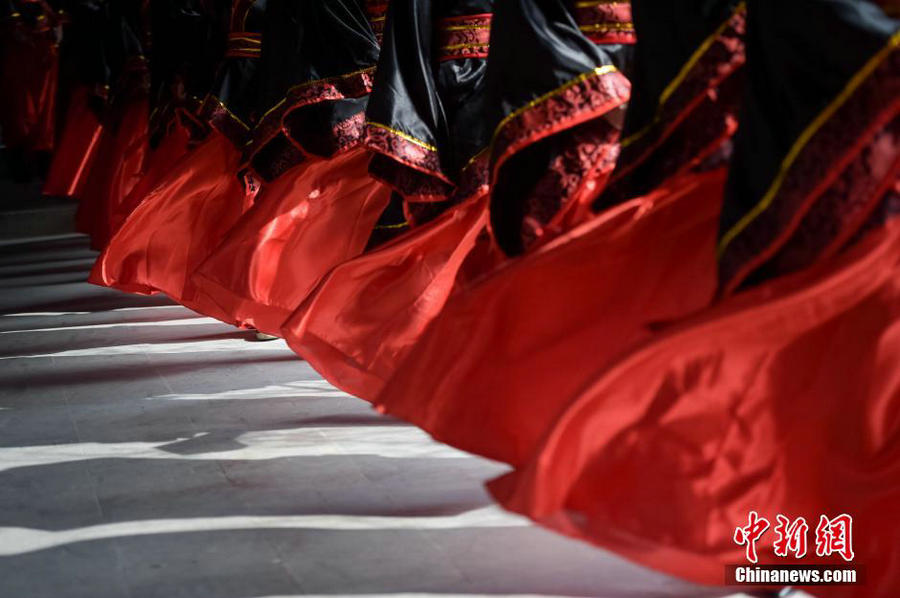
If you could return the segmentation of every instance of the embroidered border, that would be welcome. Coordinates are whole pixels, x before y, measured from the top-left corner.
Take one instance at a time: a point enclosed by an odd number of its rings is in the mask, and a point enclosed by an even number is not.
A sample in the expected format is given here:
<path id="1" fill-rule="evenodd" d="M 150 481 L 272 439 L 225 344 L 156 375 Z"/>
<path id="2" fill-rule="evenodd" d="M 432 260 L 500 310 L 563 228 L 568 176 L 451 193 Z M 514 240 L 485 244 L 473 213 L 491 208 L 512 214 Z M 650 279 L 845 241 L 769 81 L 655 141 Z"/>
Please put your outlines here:
<path id="1" fill-rule="evenodd" d="M 302 83 L 291 88 L 283 99 L 264 114 L 259 121 L 245 147 L 246 161 L 258 163 L 255 157 L 262 152 L 267 145 L 274 142 L 280 137 L 285 137 L 296 151 L 306 154 L 301 140 L 293 137 L 291 129 L 285 123 L 285 118 L 294 110 L 323 101 L 333 101 L 364 96 L 371 92 L 373 81 L 374 67 L 369 67 L 350 73 Z M 337 137 L 348 139 L 347 130 L 341 130 L 340 125 L 334 130 Z M 336 142 L 336 147 L 340 147 L 340 142 Z M 362 140 L 361 133 L 358 141 Z"/>
<path id="2" fill-rule="evenodd" d="M 632 18 L 631 3 L 627 0 L 589 0 L 575 3 L 575 18 L 580 30 L 592 41 L 597 44 L 633 44 L 637 41 Z"/>
<path id="3" fill-rule="evenodd" d="M 876 134 L 871 143 L 854 159 L 834 182 L 814 203 L 788 241 L 762 268 L 768 274 L 779 274 L 792 272 L 811 265 L 820 259 L 834 255 L 870 220 L 871 215 L 894 185 L 900 182 L 900 117 L 896 117 Z M 894 156 L 893 164 L 887 157 Z"/>
<path id="4" fill-rule="evenodd" d="M 598 188 L 602 188 L 615 165 L 619 152 L 618 142 L 620 131 L 603 118 L 597 118 L 567 132 L 563 148 L 552 159 L 546 172 L 525 200 L 524 210 L 520 233 L 525 250 L 529 250 L 552 239 L 584 220 L 589 212 L 587 205 L 588 195 Z"/>
<path id="5" fill-rule="evenodd" d="M 367 15 L 374 34 L 379 45 L 383 42 L 383 35 L 388 5 L 387 0 L 366 0 L 365 5 L 365 11 Z"/>
<path id="6" fill-rule="evenodd" d="M 458 16 L 441 19 L 437 28 L 438 46 L 437 55 L 437 61 L 443 61 L 470 58 L 487 58 L 489 50 L 490 31 L 492 15 L 488 13 L 484 14 Z"/>
<path id="7" fill-rule="evenodd" d="M 229 110 L 227 106 L 216 95 L 208 94 L 204 101 L 203 105 L 198 114 L 199 118 L 221 133 L 238 147 L 243 146 L 251 129 L 243 120 Z"/>
<path id="8" fill-rule="evenodd" d="M 437 147 L 416 138 L 408 134 L 381 123 L 367 121 L 365 145 L 372 151 L 384 155 L 401 164 L 437 179 L 448 185 L 452 186 L 452 182 L 441 170 L 440 159 Z M 412 191 L 412 186 L 406 186 L 401 192 L 406 193 Z M 386 174 L 390 169 L 383 169 L 382 174 Z"/>
<path id="9" fill-rule="evenodd" d="M 777 252 L 796 230 L 814 202 L 824 194 L 884 127 L 900 113 L 900 79 L 895 74 L 900 71 L 900 32 L 893 35 L 885 46 L 865 64 L 840 93 L 812 122 L 800 135 L 782 162 L 780 170 L 759 203 L 721 237 L 717 251 L 720 261 L 720 283 L 724 294 L 733 292 L 750 273 Z"/>
<path id="10" fill-rule="evenodd" d="M 630 84 L 614 65 L 605 65 L 578 76 L 561 86 L 535 99 L 506 116 L 495 129 L 491 145 L 492 179 L 504 161 L 522 148 L 548 136 L 600 116 L 628 101 L 630 94 Z"/>
<path id="11" fill-rule="evenodd" d="M 704 40 L 661 94 L 656 111 L 650 123 L 621 141 L 621 152 L 617 168 L 611 176 L 609 188 L 595 205 L 596 209 L 625 198 L 629 195 L 630 178 L 663 148 L 671 138 L 687 128 L 692 139 L 680 138 L 675 156 L 680 162 L 676 162 L 670 157 L 662 156 L 667 165 L 663 168 L 655 168 L 654 181 L 645 181 L 646 177 L 634 177 L 645 187 L 656 185 L 683 168 L 697 157 L 686 152 L 688 147 L 707 152 L 733 133 L 740 99 L 730 94 L 711 94 L 710 90 L 719 88 L 742 67 L 746 60 L 743 37 L 746 26 L 746 6 L 742 1 L 726 20 L 708 37 Z M 706 125 L 697 122 L 693 115 L 699 112 L 715 115 Z M 690 131 L 688 123 L 694 126 L 701 125 L 694 131 Z"/>
<path id="12" fill-rule="evenodd" d="M 459 183 L 451 192 L 436 200 L 421 200 L 413 195 L 404 201 L 404 213 L 412 226 L 419 226 L 433 220 L 451 208 L 479 195 L 487 194 L 489 187 L 489 156 L 486 148 L 469 160 L 458 175 Z"/>

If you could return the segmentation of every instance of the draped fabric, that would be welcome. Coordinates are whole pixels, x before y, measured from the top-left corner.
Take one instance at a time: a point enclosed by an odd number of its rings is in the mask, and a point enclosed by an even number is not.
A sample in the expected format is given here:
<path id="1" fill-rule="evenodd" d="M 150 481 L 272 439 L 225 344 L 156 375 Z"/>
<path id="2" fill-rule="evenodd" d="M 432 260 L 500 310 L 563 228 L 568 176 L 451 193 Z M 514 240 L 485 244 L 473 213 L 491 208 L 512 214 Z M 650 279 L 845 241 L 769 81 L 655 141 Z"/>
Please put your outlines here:
<path id="1" fill-rule="evenodd" d="M 57 149 L 54 153 L 42 191 L 43 195 L 63 197 L 83 197 L 88 177 L 97 154 L 99 142 L 103 129 L 97 114 L 91 106 L 93 94 L 89 88 L 83 86 L 76 89 L 70 99 Z"/>
<path id="2" fill-rule="evenodd" d="M 486 159 L 476 156 L 487 146 L 489 129 L 481 118 L 488 33 L 491 21 L 491 2 L 451 1 L 430 5 L 396 0 L 390 5 L 374 92 L 366 113 L 366 148 L 373 153 L 369 171 L 391 189 L 391 201 L 383 204 L 364 255 L 342 264 L 327 274 L 282 326 L 281 333 L 295 349 L 318 368 L 332 372 L 336 384 L 372 400 L 404 352 L 448 298 L 459 269 L 478 240 L 485 246 L 486 202 Z M 344 323 L 338 328 L 327 323 L 335 319 Z"/>
<path id="3" fill-rule="evenodd" d="M 588 37 L 589 33 L 605 27 L 621 31 L 631 26 L 629 10 L 598 21 L 596 15 L 575 9 L 575 4 L 559 0 L 544 2 L 518 0 L 498 4 L 491 36 L 492 52 L 487 66 L 488 120 L 496 124 L 490 155 L 491 182 L 490 199 L 491 229 L 500 247 L 509 255 L 518 255 L 539 241 L 545 241 L 586 219 L 586 202 L 604 182 L 615 162 L 623 109 L 630 96 L 629 75 L 632 49 L 629 38 Z"/>
<path id="4" fill-rule="evenodd" d="M 225 50 L 229 0 L 149 0 L 150 74 L 150 94 L 152 109 L 150 123 L 150 144 L 155 149 L 174 122 L 186 113 L 194 114 L 213 84 L 217 66 Z"/>
<path id="5" fill-rule="evenodd" d="M 363 113 L 371 87 L 372 73 L 378 57 L 378 44 L 362 2 L 355 0 L 298 3 L 281 0 L 270 0 L 266 13 L 266 29 L 261 61 L 260 121 L 253 132 L 246 152 L 251 168 L 262 180 L 273 180 L 303 160 L 326 159 L 356 146 L 361 141 Z"/>
<path id="6" fill-rule="evenodd" d="M 79 231 L 91 235 L 91 248 L 100 249 L 105 248 L 116 229 L 114 214 L 122 209 L 121 204 L 139 182 L 144 172 L 149 153 L 148 130 L 149 103 L 145 97 L 121 103 L 121 114 L 109 115 L 101 129 L 95 156 L 90 159 L 92 167 L 84 185 L 84 194 L 79 205 L 76 221 Z"/>
<path id="7" fill-rule="evenodd" d="M 746 81 L 722 219 L 722 233 L 719 247 L 721 284 L 726 292 L 738 288 L 745 279 L 751 282 L 802 269 L 821 257 L 836 253 L 852 237 L 898 177 L 900 162 L 900 21 L 886 17 L 876 4 L 865 2 L 803 0 L 782 9 L 761 2 L 748 6 Z M 782 90 L 778 97 L 771 93 L 772 87 Z"/>
<path id="8" fill-rule="evenodd" d="M 108 65 L 109 100 L 90 87 L 94 73 L 80 79 L 47 189 L 83 197 L 80 220 L 100 244 L 111 234 L 90 281 L 135 293 L 163 292 L 200 313 L 277 336 L 335 385 L 415 424 L 449 445 L 508 464 L 511 470 L 488 486 L 498 503 L 558 532 L 600 545 L 637 562 L 705 584 L 721 584 L 725 565 L 744 562 L 733 534 L 751 511 L 808 518 L 852 512 L 857 562 L 866 568 L 866 584 L 815 588 L 818 596 L 888 598 L 900 583 L 898 428 L 900 340 L 900 27 L 890 3 L 868 0 L 706 0 L 617 2 L 557 0 L 391 0 L 232 0 L 229 12 L 212 0 L 105 4 L 105 45 L 122 50 Z M 185 34 L 164 41 L 135 22 Z M 773 562 L 771 545 L 760 548 L 764 562 Z"/>
<path id="9" fill-rule="evenodd" d="M 531 115 L 545 117 L 554 98 L 542 103 L 529 98 L 567 86 L 566 75 L 581 83 L 578 65 L 567 71 L 550 66 L 537 72 L 522 67 L 534 58 L 514 51 L 529 33 L 543 46 L 535 52 L 555 59 L 573 47 L 585 63 L 596 64 L 607 58 L 608 48 L 599 46 L 577 27 L 576 14 L 530 7 L 531 17 L 523 23 L 515 7 L 498 8 L 497 15 L 487 11 L 493 7 L 485 2 L 446 2 L 433 5 L 396 1 L 391 7 L 373 100 L 367 113 L 367 144 L 376 153 L 370 170 L 391 185 L 403 206 L 402 219 L 386 210 L 378 226 L 403 233 L 389 243 L 333 270 L 282 327 L 290 345 L 339 386 L 372 401 L 403 360 L 420 334 L 441 311 L 454 289 L 465 286 L 468 280 L 493 269 L 503 259 L 485 230 L 488 219 L 489 135 L 496 126 L 494 152 L 517 151 L 548 132 L 529 139 L 512 132 Z M 627 84 L 613 68 L 610 96 L 588 90 L 576 97 L 592 105 L 565 110 L 555 105 L 560 130 L 581 119 L 600 116 L 626 99 L 621 95 Z M 535 35 L 542 30 L 539 20 L 554 18 L 574 27 L 565 43 Z M 591 171 L 603 159 L 586 155 L 581 164 Z M 516 87 L 503 79 L 522 76 Z M 511 176 L 529 176 L 525 168 Z M 611 51 L 627 53 L 622 46 Z"/>
<path id="10" fill-rule="evenodd" d="M 180 159 L 169 155 L 160 158 L 167 163 L 175 162 L 174 167 L 144 198 L 131 197 L 127 200 L 137 207 L 117 231 L 95 265 L 90 278 L 93 283 L 141 293 L 164 292 L 174 299 L 201 312 L 219 315 L 214 303 L 203 300 L 189 279 L 194 270 L 213 249 L 248 206 L 245 187 L 237 173 L 243 157 L 241 150 L 250 126 L 243 121 L 253 115 L 247 108 L 256 102 L 254 79 L 258 58 L 228 49 L 209 93 L 197 117 L 198 122 L 212 131 Z M 254 34 L 252 27 L 261 27 L 265 1 L 233 0 L 230 24 L 233 32 Z"/>
<path id="11" fill-rule="evenodd" d="M 0 127 L 15 176 L 27 179 L 31 173 L 28 165 L 36 159 L 36 153 L 52 150 L 54 146 L 56 127 L 57 80 L 59 65 L 58 41 L 54 29 L 57 23 L 57 15 L 44 2 L 25 2 L 17 0 L 0 9 L 0 72 L 4 73 L 0 81 Z"/>
<path id="12" fill-rule="evenodd" d="M 389 191 L 382 185 L 374 183 L 367 175 L 368 156 L 363 152 L 351 149 L 331 159 L 300 164 L 263 188 L 253 206 L 229 232 L 193 275 L 192 282 L 202 289 L 204 297 L 218 305 L 227 316 L 224 320 L 280 336 L 281 325 L 321 277 L 334 266 L 354 257 L 363 251 L 374 224 L 387 201 Z"/>
<path id="13" fill-rule="evenodd" d="M 374 400 L 386 382 L 429 324 L 442 309 L 460 279 L 468 276 L 461 268 L 468 263 L 469 272 L 490 271 L 500 256 L 491 248 L 484 232 L 487 217 L 486 195 L 480 194 L 469 199 L 427 223 L 357 258 L 341 264 L 329 272 L 283 324 L 282 333 L 292 348 L 335 385 L 358 397 Z"/>
<path id="14" fill-rule="evenodd" d="M 130 215 L 98 259 L 91 273 L 90 282 L 131 292 L 147 294 L 162 291 L 177 301 L 208 314 L 211 307 L 193 301 L 196 292 L 189 278 L 193 270 L 214 247 L 244 211 L 244 187 L 234 173 L 240 162 L 240 154 L 227 138 L 218 133 L 213 133 L 181 161 Z"/>
<path id="15" fill-rule="evenodd" d="M 297 3 L 269 0 L 262 68 L 278 74 L 266 78 L 270 86 L 263 93 L 264 103 L 271 106 L 260 119 L 247 150 L 250 170 L 265 182 L 252 208 L 197 270 L 193 280 L 210 302 L 215 302 L 228 314 L 226 320 L 278 335 L 282 323 L 327 270 L 362 253 L 377 219 L 387 202 L 387 189 L 368 175 L 368 154 L 361 147 L 365 109 L 378 50 L 375 35 L 362 4 L 354 1 Z"/>
<path id="16" fill-rule="evenodd" d="M 419 3 L 406 0 L 394 0 L 390 5 L 374 92 L 367 110 L 366 146 L 374 152 L 371 168 L 373 175 L 386 182 L 395 190 L 409 224 L 422 223 L 463 198 L 451 196 L 463 179 L 478 175 L 469 171 L 463 172 L 474 156 L 485 148 L 489 140 L 490 122 L 484 118 L 484 78 L 492 17 L 492 2 L 488 0 L 449 0 L 433 3 Z"/>
<path id="17" fill-rule="evenodd" d="M 109 88 L 107 94 L 108 105 L 101 115 L 101 131 L 80 200 L 76 220 L 76 229 L 91 236 L 91 247 L 97 249 L 104 248 L 112 235 L 111 214 L 140 178 L 148 152 L 149 85 L 150 77 L 146 53 L 148 41 L 148 16 L 139 0 L 106 4 L 101 36 L 102 54 L 108 74 Z"/>
<path id="18" fill-rule="evenodd" d="M 191 144 L 193 128 L 180 119 L 175 118 L 170 124 L 169 130 L 164 134 L 146 158 L 139 179 L 123 197 L 118 204 L 111 206 L 110 217 L 110 228 L 112 233 L 116 232 L 134 210 L 156 187 L 164 182 L 171 172 L 188 153 Z"/>
<path id="19" fill-rule="evenodd" d="M 635 46 L 633 65 L 629 73 L 632 88 L 619 147 L 620 155 L 605 187 L 599 190 L 592 207 L 598 211 L 652 191 L 671 177 L 683 175 L 707 162 L 714 164 L 727 162 L 731 139 L 736 132 L 746 52 L 746 5 L 732 0 L 688 0 L 676 4 L 644 1 L 631 2 L 635 27 L 641 32 L 640 42 Z"/>
<path id="20" fill-rule="evenodd" d="M 862 241 L 845 254 L 785 280 L 768 282 L 672 329 L 608 367 L 597 369 L 579 391 L 574 393 L 527 463 L 510 475 L 493 482 L 490 489 L 502 504 L 556 530 L 597 543 L 642 564 L 705 584 L 721 584 L 725 564 L 744 563 L 744 548 L 733 543 L 734 528 L 746 525 L 749 510 L 772 519 L 780 512 L 815 523 L 821 515 L 852 514 L 855 562 L 867 568 L 865 585 L 815 587 L 816 596 L 892 597 L 898 586 L 898 518 L 893 506 L 900 497 L 900 471 L 897 464 L 898 361 L 900 354 L 900 230 L 896 222 Z M 792 562 L 774 558 L 770 546 L 759 545 L 761 563 Z M 817 562 L 812 555 L 801 563 Z"/>
<path id="21" fill-rule="evenodd" d="M 673 25 L 666 7 L 635 1 L 638 47 L 634 81 L 666 81 L 646 88 L 661 95 L 638 102 L 626 125 L 623 154 L 606 187 L 592 195 L 599 216 L 470 284 L 451 299 L 410 348 L 374 402 L 380 409 L 407 419 L 454 446 L 514 465 L 513 471 L 489 486 L 500 503 L 553 529 L 604 546 L 641 563 L 706 584 L 721 584 L 724 566 L 744 560 L 733 535 L 752 509 L 771 518 L 781 512 L 817 521 L 820 514 L 854 512 L 858 556 L 874 577 L 863 586 L 815 588 L 825 596 L 890 596 L 896 579 L 896 521 L 884 515 L 900 481 L 894 451 L 898 431 L 887 414 L 897 410 L 895 329 L 898 321 L 897 150 L 893 131 L 898 24 L 869 3 L 811 2 L 807 8 L 829 27 L 868 40 L 821 49 L 822 31 L 804 34 L 799 13 L 791 20 L 770 4 L 697 5 L 694 51 L 681 52 L 685 64 L 652 64 L 653 27 L 641 52 L 642 22 Z M 762 217 L 775 225 L 764 239 L 780 235 L 776 250 L 757 244 L 736 279 L 727 240 L 739 218 L 719 211 Z M 773 112 L 777 96 L 762 77 L 784 71 L 777 90 L 806 108 Z M 760 209 L 740 198 L 783 182 Z M 753 186 L 735 182 L 756 172 Z M 729 241 L 740 243 L 750 224 Z M 822 73 L 822 60 L 835 64 Z"/>
<path id="22" fill-rule="evenodd" d="M 86 191 L 86 183 L 94 162 L 103 130 L 101 120 L 105 104 L 108 98 L 111 73 L 106 56 L 108 45 L 105 40 L 110 18 L 109 12 L 104 4 L 90 0 L 68 0 L 60 5 L 62 39 L 59 48 L 58 107 L 57 114 L 62 118 L 57 126 L 58 138 L 42 191 L 43 195 L 82 198 Z"/>
<path id="23" fill-rule="evenodd" d="M 481 278 L 454 296 L 407 354 L 376 399 L 378 408 L 421 426 L 439 440 L 489 458 L 516 465 L 523 463 L 574 392 L 587 381 L 589 373 L 613 361 L 622 351 L 652 336 L 655 325 L 692 313 L 707 304 L 715 290 L 714 248 L 724 172 L 717 170 L 697 180 L 676 181 L 671 186 L 608 211 L 533 252 Z"/>

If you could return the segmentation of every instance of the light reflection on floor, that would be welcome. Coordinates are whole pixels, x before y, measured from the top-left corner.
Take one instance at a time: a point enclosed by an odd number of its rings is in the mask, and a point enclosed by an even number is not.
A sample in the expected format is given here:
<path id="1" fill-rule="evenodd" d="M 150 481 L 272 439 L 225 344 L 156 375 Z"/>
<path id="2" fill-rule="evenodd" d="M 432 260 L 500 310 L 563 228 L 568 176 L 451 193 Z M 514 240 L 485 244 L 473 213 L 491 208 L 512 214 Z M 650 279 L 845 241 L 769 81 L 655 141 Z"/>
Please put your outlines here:
<path id="1" fill-rule="evenodd" d="M 433 442 L 418 429 L 378 414 L 365 403 L 334 389 L 278 342 L 256 343 L 246 334 L 168 303 L 164 297 L 133 297 L 86 285 L 85 239 L 69 236 L 2 246 L 0 268 L 0 596 L 12 598 L 124 597 L 273 598 L 352 595 L 361 598 L 421 596 L 580 596 L 645 598 L 722 596 L 723 591 L 700 588 L 635 566 L 610 554 L 548 532 L 494 507 L 481 485 L 504 468 Z M 59 263 L 67 264 L 66 280 L 44 275 Z"/>

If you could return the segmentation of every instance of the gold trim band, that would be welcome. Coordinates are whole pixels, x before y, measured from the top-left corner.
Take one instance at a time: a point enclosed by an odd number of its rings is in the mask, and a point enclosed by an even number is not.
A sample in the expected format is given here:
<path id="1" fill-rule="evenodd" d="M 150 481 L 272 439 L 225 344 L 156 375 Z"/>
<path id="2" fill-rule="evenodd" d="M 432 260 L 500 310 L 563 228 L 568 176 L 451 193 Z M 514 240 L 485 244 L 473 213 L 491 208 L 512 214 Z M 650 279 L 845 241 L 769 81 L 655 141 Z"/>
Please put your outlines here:
<path id="1" fill-rule="evenodd" d="M 596 67 L 590 71 L 581 74 L 557 88 L 546 93 L 518 108 L 502 119 L 495 129 L 492 137 L 491 148 L 493 147 L 494 141 L 502 128 L 512 120 L 528 110 L 536 106 L 578 84 L 594 76 L 598 76 L 620 71 L 613 65 L 605 65 L 601 67 Z"/>
<path id="2" fill-rule="evenodd" d="M 615 31 L 627 31 L 631 32 L 634 31 L 634 27 L 633 23 L 600 23 L 594 24 L 580 26 L 579 29 L 583 32 L 589 33 Z"/>
<path id="3" fill-rule="evenodd" d="M 718 245 L 717 254 L 720 258 L 729 244 L 761 214 L 770 206 L 783 184 L 786 177 L 797 158 L 810 140 L 819 130 L 849 98 L 863 82 L 881 63 L 893 49 L 900 45 L 900 30 L 891 37 L 886 45 L 867 61 L 860 71 L 856 73 L 838 95 L 810 124 L 800 135 L 782 162 L 778 174 L 769 188 L 760 201 L 751 211 L 746 214 L 724 235 Z"/>
<path id="4" fill-rule="evenodd" d="M 622 140 L 619 146 L 626 148 L 648 132 L 651 128 L 658 124 L 661 117 L 661 108 L 669 99 L 683 82 L 693 68 L 729 25 L 735 16 L 746 12 L 746 2 L 741 2 L 735 8 L 734 12 L 708 37 L 701 44 L 684 65 L 676 76 L 666 87 L 661 94 L 657 106 L 657 111 L 652 121 L 640 130 Z"/>
<path id="5" fill-rule="evenodd" d="M 385 130 L 412 143 L 432 152 L 437 152 L 438 148 L 398 130 L 383 124 L 372 121 L 366 121 L 366 126 L 371 126 Z"/>
<path id="6" fill-rule="evenodd" d="M 483 43 L 466 43 L 444 46 L 441 47 L 440 50 L 445 51 L 453 51 L 463 49 L 485 49 L 489 47 L 488 41 Z"/>
<path id="7" fill-rule="evenodd" d="M 439 27 L 443 31 L 455 31 L 478 30 L 488 30 L 492 27 L 489 25 L 452 25 L 454 26 L 449 26 Z"/>
<path id="8" fill-rule="evenodd" d="M 580 1 L 575 3 L 575 8 L 589 8 L 600 5 L 630 4 L 629 0 L 590 0 L 586 1 Z"/>

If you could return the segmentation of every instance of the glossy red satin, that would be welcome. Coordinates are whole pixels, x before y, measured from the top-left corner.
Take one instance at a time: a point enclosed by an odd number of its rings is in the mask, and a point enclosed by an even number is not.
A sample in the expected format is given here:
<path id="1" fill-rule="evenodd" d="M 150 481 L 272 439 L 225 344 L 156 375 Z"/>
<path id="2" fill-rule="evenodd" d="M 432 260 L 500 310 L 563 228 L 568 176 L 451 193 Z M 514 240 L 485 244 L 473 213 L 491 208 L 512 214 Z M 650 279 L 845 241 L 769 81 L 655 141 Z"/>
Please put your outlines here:
<path id="1" fill-rule="evenodd" d="M 96 249 L 104 249 L 113 233 L 112 215 L 119 205 L 142 177 L 148 152 L 148 131 L 149 101 L 144 98 L 129 103 L 123 110 L 121 117 L 117 122 L 104 128 L 99 143 L 99 147 L 81 199 L 76 217 L 76 228 L 91 237 L 91 246 Z"/>
<path id="2" fill-rule="evenodd" d="M 453 297 L 410 352 L 376 400 L 379 408 L 419 425 L 440 440 L 467 451 L 518 465 L 532 454 L 548 426 L 598 366 L 615 358 L 626 348 L 652 335 L 652 324 L 681 317 L 706 305 L 714 293 L 716 272 L 714 251 L 724 171 L 675 182 L 670 187 L 612 209 L 535 251 L 512 261 Z"/>
<path id="3" fill-rule="evenodd" d="M 866 569 L 865 585 L 815 587 L 816 596 L 890 598 L 900 589 L 900 315 L 900 226 L 896 224 L 863 240 L 845 255 L 792 277 L 759 286 L 681 324 L 607 367 L 595 362 L 591 383 L 565 400 L 567 406 L 545 436 L 538 451 L 519 470 L 492 483 L 492 492 L 504 506 L 525 514 L 554 529 L 592 541 L 643 564 L 703 583 L 722 584 L 724 565 L 745 562 L 744 549 L 733 542 L 734 528 L 745 525 L 751 509 L 774 522 L 776 515 L 804 516 L 813 528 L 821 515 L 852 514 L 855 562 Z M 761 563 L 783 562 L 771 553 L 771 540 L 758 546 Z M 813 555 L 801 562 L 817 562 Z M 839 556 L 826 562 L 842 563 Z"/>
<path id="4" fill-rule="evenodd" d="M 22 148 L 28 151 L 48 151 L 54 147 L 56 99 L 58 84 L 59 53 L 56 44 L 46 32 L 4 31 L 0 52 L 0 120 L 4 144 L 11 148 Z"/>
<path id="5" fill-rule="evenodd" d="M 327 274 L 281 329 L 291 347 L 334 385 L 358 397 L 373 400 L 426 327 L 442 309 L 453 289 L 461 266 L 472 251 L 487 222 L 487 196 L 482 194 L 454 208 L 434 221 L 415 229 L 374 251 L 340 265 Z M 483 272 L 491 267 L 482 264 Z"/>
<path id="6" fill-rule="evenodd" d="M 172 171 L 189 150 L 190 131 L 176 120 L 171 129 L 163 138 L 158 145 L 149 155 L 146 161 L 142 176 L 125 197 L 119 202 L 111 206 L 110 221 L 111 232 L 115 233 L 122 225 L 130 213 L 158 186 L 164 183 Z"/>
<path id="7" fill-rule="evenodd" d="M 196 289 L 190 281 L 190 275 L 204 258 L 208 256 L 244 211 L 244 187 L 236 175 L 240 160 L 240 152 L 223 135 L 213 132 L 211 136 L 182 159 L 162 184 L 158 185 L 130 215 L 94 265 L 89 282 L 135 293 L 165 292 L 176 301 L 199 312 L 216 317 L 222 317 L 217 307 L 197 296 Z"/>
<path id="8" fill-rule="evenodd" d="M 359 255 L 363 251 L 374 225 L 389 199 L 390 189 L 368 176 L 369 153 L 359 148 L 326 160 L 316 160 L 297 166 L 263 188 L 257 196 L 253 206 L 197 271 L 193 278 L 206 301 L 215 303 L 229 320 L 270 334 L 281 335 L 281 326 L 320 278 L 334 266 Z"/>
<path id="9" fill-rule="evenodd" d="M 65 117 L 62 134 L 54 152 L 51 164 L 42 191 L 43 195 L 62 197 L 81 197 L 98 148 L 102 130 L 102 126 L 97 116 L 88 105 L 90 94 L 86 87 L 78 87 L 74 91 Z"/>

